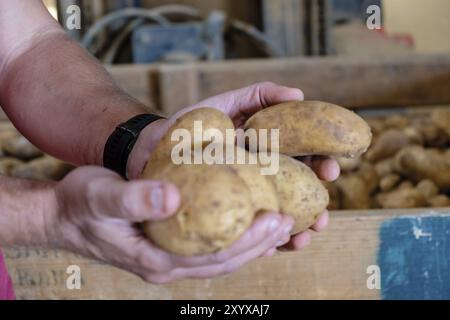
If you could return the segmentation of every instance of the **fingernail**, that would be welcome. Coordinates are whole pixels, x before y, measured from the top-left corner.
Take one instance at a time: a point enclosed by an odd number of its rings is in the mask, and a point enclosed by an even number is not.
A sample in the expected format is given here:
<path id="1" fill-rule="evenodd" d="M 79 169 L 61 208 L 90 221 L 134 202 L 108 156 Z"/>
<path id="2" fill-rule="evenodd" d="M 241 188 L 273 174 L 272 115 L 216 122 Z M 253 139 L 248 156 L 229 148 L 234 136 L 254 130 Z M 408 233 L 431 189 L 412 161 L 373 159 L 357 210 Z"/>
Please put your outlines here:
<path id="1" fill-rule="evenodd" d="M 180 195 L 178 190 L 175 185 L 169 184 L 164 184 L 163 210 L 168 214 L 172 214 L 176 212 L 179 207 L 181 199 L 180 200 Z"/>
<path id="2" fill-rule="evenodd" d="M 280 242 L 279 240 L 276 244 L 276 248 L 277 247 L 281 246 L 285 244 L 285 242 L 280 240 Z"/>
<path id="3" fill-rule="evenodd" d="M 279 220 L 275 219 L 274 219 L 270 222 L 269 226 L 269 230 L 271 231 L 275 231 L 278 228 L 280 224 Z"/>
<path id="4" fill-rule="evenodd" d="M 290 234 L 291 231 L 293 227 L 294 226 L 290 225 L 286 227 L 284 231 L 285 234 Z"/>
<path id="5" fill-rule="evenodd" d="M 150 199 L 152 207 L 155 210 L 162 211 L 164 206 L 164 193 L 162 187 L 153 187 L 151 190 L 150 195 Z"/>

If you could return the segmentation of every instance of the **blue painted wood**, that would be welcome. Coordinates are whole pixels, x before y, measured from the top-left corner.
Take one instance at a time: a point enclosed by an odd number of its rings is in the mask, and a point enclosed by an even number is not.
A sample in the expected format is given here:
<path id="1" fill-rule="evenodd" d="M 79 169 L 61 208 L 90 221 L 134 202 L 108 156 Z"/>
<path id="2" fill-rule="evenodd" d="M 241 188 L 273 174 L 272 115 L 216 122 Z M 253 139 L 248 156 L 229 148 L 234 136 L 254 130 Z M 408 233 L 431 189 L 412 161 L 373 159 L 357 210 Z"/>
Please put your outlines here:
<path id="1" fill-rule="evenodd" d="M 378 262 L 381 272 L 381 295 L 383 299 L 450 299 L 450 215 L 439 215 L 441 216 L 403 217 L 391 219 L 384 222 L 380 229 L 380 245 L 378 255 Z"/>

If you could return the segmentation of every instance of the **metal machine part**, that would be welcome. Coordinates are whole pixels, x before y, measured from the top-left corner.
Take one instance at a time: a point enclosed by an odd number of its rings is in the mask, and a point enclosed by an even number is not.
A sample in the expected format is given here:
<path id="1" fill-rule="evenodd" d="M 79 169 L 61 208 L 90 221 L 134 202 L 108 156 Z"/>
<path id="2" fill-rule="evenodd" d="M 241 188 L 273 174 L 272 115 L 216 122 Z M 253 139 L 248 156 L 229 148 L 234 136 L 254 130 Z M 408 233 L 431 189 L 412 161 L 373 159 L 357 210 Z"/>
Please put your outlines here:
<path id="1" fill-rule="evenodd" d="M 258 48 L 268 56 L 277 57 L 284 55 L 277 46 L 262 32 L 255 27 L 242 21 L 236 20 L 227 21 L 225 14 L 221 11 L 212 11 L 204 21 L 199 12 L 193 7 L 181 5 L 166 5 L 150 9 L 136 8 L 127 8 L 111 12 L 95 22 L 87 31 L 81 40 L 81 44 L 95 55 L 99 56 L 103 63 L 112 64 L 121 47 L 131 36 L 132 62 L 137 63 L 148 63 L 164 61 L 179 62 L 197 60 L 222 60 L 226 58 L 226 34 L 230 33 L 243 34 Z M 122 22 L 122 26 L 112 40 L 99 44 L 99 36 L 106 29 L 118 23 Z M 97 48 L 102 48 L 107 43 L 106 50 L 101 51 Z M 175 21 L 171 20 L 175 16 Z"/>
<path id="2" fill-rule="evenodd" d="M 220 60 L 224 59 L 224 49 L 223 36 L 225 25 L 225 15 L 220 11 L 213 11 L 205 21 L 181 23 L 172 24 L 167 26 L 151 25 L 145 25 L 137 27 L 133 32 L 132 39 L 133 62 L 138 63 L 148 63 L 160 61 L 165 61 L 178 62 L 196 60 Z"/>

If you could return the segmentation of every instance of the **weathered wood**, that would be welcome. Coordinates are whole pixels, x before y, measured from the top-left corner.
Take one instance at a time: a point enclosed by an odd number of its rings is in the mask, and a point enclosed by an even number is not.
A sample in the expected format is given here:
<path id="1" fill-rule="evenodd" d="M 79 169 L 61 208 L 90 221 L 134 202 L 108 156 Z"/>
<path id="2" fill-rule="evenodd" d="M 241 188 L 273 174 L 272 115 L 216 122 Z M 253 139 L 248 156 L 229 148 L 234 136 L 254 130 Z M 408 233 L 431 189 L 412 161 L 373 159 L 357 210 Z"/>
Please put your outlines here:
<path id="1" fill-rule="evenodd" d="M 450 55 L 406 55 L 404 56 L 393 56 L 304 58 L 286 59 L 228 61 L 215 63 L 199 63 L 188 65 L 148 65 L 113 67 L 110 70 L 114 77 L 125 90 L 151 106 L 157 105 L 160 109 L 172 112 L 205 98 L 230 90 L 246 86 L 259 81 L 271 81 L 286 85 L 300 88 L 304 91 L 306 99 L 328 101 L 351 108 L 427 105 L 450 103 Z M 158 74 L 158 80 L 153 80 L 152 75 Z M 158 103 L 158 97 L 163 98 Z"/>
<path id="2" fill-rule="evenodd" d="M 112 267 L 66 253 L 53 250 L 49 251 L 18 248 L 10 248 L 5 250 L 6 261 L 12 274 L 18 297 L 29 299 L 91 299 L 95 298 L 128 299 L 353 299 L 380 299 L 380 290 L 367 288 L 367 268 L 378 263 L 377 258 L 380 242 L 379 237 L 380 225 L 397 217 L 422 217 L 418 220 L 433 216 L 450 218 L 450 208 L 437 210 L 425 209 L 333 212 L 329 228 L 322 233 L 314 235 L 312 244 L 302 251 L 293 253 L 282 253 L 270 258 L 262 258 L 244 267 L 234 274 L 211 280 L 189 280 L 167 285 L 149 285 L 130 274 Z M 68 290 L 65 285 L 67 276 L 66 270 L 69 265 L 80 265 L 83 284 L 81 290 Z M 419 237 L 428 235 L 427 230 L 420 230 Z M 413 237 L 418 230 L 408 230 Z"/>
<path id="3" fill-rule="evenodd" d="M 167 65 L 162 65 L 159 70 L 158 76 L 159 84 L 159 104 L 164 112 L 169 115 L 174 113 L 184 107 L 194 104 L 200 100 L 199 97 L 200 92 L 198 86 L 199 82 L 199 78 L 195 68 L 189 64 L 179 66 Z"/>
<path id="4" fill-rule="evenodd" d="M 306 53 L 304 34 L 305 22 L 304 20 L 305 8 L 304 0 L 263 0 L 263 18 L 264 30 L 273 43 L 279 47 L 284 56 L 294 56 L 305 55 Z"/>

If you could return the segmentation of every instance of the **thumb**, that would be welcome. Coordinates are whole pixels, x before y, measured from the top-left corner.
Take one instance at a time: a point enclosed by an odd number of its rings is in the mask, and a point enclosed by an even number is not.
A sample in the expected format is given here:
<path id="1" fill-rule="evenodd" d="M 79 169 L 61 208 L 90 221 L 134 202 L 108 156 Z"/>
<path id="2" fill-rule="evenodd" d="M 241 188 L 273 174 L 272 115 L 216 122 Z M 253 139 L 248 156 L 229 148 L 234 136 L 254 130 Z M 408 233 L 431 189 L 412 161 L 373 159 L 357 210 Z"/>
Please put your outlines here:
<path id="1" fill-rule="evenodd" d="M 96 211 L 103 215 L 110 217 L 125 219 L 134 222 L 140 222 L 148 220 L 159 220 L 164 219 L 175 213 L 180 203 L 180 196 L 176 187 L 172 184 L 163 181 L 145 180 L 141 180 L 126 182 L 120 179 L 107 180 L 110 181 L 103 181 L 102 185 L 97 188 L 97 196 L 91 197 L 95 203 Z"/>

